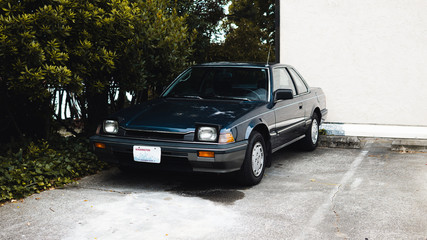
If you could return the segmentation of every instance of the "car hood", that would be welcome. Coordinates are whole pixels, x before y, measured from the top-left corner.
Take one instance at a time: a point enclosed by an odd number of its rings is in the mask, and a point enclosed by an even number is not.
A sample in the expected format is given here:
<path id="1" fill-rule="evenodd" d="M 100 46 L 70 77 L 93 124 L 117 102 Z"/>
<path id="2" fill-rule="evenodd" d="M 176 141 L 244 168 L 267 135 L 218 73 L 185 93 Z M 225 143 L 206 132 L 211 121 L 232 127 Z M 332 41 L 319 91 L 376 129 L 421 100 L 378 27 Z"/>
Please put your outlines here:
<path id="1" fill-rule="evenodd" d="M 244 115 L 261 105 L 266 105 L 262 102 L 235 101 L 213 100 L 172 99 L 162 98 L 150 102 L 127 109 L 117 113 L 115 117 L 119 118 L 121 126 L 128 129 L 149 130 L 162 131 L 179 132 L 194 131 L 196 123 L 214 124 L 226 127 Z"/>

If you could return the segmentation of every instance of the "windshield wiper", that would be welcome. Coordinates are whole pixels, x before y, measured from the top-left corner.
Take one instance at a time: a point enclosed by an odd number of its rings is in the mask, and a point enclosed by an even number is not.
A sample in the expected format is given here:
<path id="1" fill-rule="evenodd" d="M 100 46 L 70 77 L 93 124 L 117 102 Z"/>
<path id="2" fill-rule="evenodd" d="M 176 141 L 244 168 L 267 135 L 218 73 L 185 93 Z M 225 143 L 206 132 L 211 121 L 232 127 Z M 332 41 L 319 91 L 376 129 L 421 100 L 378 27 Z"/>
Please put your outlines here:
<path id="1" fill-rule="evenodd" d="M 177 98 L 181 98 L 196 99 L 203 99 L 202 97 L 194 95 L 187 95 L 181 96 L 177 95 L 174 95 L 170 96 L 165 96 L 168 97 Z"/>
<path id="2" fill-rule="evenodd" d="M 194 95 L 190 95 L 186 96 L 181 96 L 181 97 L 185 98 L 200 99 L 204 99 L 202 97 Z"/>
<path id="3" fill-rule="evenodd" d="M 248 101 L 252 101 L 251 99 L 242 97 L 232 97 L 222 96 L 214 95 L 216 96 L 212 96 L 212 98 L 215 98 L 227 100 L 233 100 Z"/>

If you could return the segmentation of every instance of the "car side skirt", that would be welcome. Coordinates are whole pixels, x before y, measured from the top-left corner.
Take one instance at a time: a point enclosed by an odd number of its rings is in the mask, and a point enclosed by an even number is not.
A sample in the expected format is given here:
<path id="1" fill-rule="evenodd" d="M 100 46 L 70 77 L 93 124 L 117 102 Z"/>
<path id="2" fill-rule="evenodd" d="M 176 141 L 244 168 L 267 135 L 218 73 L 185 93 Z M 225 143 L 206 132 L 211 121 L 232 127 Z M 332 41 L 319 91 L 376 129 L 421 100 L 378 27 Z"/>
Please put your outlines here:
<path id="1" fill-rule="evenodd" d="M 273 149 L 272 152 L 273 153 L 281 149 L 294 143 L 304 138 L 307 135 L 304 135 L 306 134 L 302 135 L 284 144 Z"/>

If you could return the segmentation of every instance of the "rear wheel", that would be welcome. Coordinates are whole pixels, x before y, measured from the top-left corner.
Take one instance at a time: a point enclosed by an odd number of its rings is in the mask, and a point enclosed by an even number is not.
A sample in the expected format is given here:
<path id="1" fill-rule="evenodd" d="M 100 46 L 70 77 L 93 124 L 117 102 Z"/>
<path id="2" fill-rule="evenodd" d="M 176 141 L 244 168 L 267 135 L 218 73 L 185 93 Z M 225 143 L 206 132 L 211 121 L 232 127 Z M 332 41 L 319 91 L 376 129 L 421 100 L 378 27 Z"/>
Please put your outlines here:
<path id="1" fill-rule="evenodd" d="M 305 135 L 306 135 L 304 139 L 300 142 L 303 149 L 308 151 L 312 151 L 315 150 L 318 144 L 319 138 L 319 118 L 317 114 L 318 113 L 313 113 L 312 118 L 311 124 L 310 125 L 306 131 Z"/>
<path id="2" fill-rule="evenodd" d="M 253 131 L 249 139 L 249 143 L 246 152 L 244 161 L 241 169 L 239 173 L 239 180 L 242 184 L 247 185 L 256 185 L 262 180 L 264 173 L 266 161 L 266 149 L 264 139 L 262 135 L 259 132 Z"/>

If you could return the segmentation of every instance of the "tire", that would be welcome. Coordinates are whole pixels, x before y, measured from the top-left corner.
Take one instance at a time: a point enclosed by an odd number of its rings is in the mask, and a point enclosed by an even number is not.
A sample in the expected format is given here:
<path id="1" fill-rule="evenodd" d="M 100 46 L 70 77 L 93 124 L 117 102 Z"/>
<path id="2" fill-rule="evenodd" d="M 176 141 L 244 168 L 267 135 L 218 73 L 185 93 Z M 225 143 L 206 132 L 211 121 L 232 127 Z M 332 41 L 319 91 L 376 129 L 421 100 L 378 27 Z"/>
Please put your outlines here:
<path id="1" fill-rule="evenodd" d="M 263 137 L 258 131 L 253 131 L 250 136 L 248 146 L 246 150 L 245 158 L 241 169 L 238 175 L 238 179 L 241 184 L 248 186 L 252 186 L 257 184 L 263 179 L 266 163 L 267 155 L 265 142 Z"/>
<path id="2" fill-rule="evenodd" d="M 312 118 L 311 124 L 310 125 L 306 131 L 305 136 L 306 134 L 305 138 L 300 141 L 302 149 L 308 151 L 312 151 L 316 149 L 318 145 L 319 139 L 319 118 L 317 114 L 318 113 L 313 113 Z"/>

